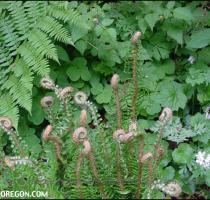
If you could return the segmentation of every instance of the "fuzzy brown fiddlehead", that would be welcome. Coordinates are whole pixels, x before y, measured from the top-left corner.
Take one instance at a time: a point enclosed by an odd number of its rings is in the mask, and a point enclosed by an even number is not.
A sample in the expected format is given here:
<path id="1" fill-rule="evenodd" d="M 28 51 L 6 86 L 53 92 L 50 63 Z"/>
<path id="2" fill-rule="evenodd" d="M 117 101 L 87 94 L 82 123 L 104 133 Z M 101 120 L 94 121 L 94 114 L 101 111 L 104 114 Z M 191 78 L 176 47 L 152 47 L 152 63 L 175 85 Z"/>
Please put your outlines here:
<path id="1" fill-rule="evenodd" d="M 113 89 L 115 97 L 116 106 L 117 120 L 117 126 L 119 130 L 122 126 L 122 115 L 120 105 L 120 100 L 119 96 L 118 87 L 119 76 L 118 74 L 114 74 L 112 77 L 111 81 L 111 85 Z"/>
<path id="2" fill-rule="evenodd" d="M 113 139 L 120 143 L 125 143 L 133 139 L 133 135 L 134 136 L 132 132 L 124 133 L 126 132 L 122 129 L 119 129 L 115 131 L 113 135 Z"/>
<path id="3" fill-rule="evenodd" d="M 81 184 L 80 171 L 83 159 L 83 158 L 87 156 L 88 160 L 89 160 L 91 169 L 92 169 L 93 175 L 96 181 L 103 198 L 106 198 L 105 195 L 103 186 L 99 178 L 99 177 L 96 166 L 90 142 L 87 137 L 87 129 L 85 128 L 87 121 L 87 115 L 86 110 L 82 110 L 80 117 L 80 123 L 81 127 L 77 128 L 74 132 L 72 136 L 73 141 L 77 144 L 83 144 L 83 149 L 79 156 L 77 163 L 76 169 L 77 187 L 79 191 L 80 195 L 80 198 L 83 198 L 83 196 L 81 188 Z"/>
<path id="4" fill-rule="evenodd" d="M 46 89 L 54 90 L 55 88 L 55 84 L 53 80 L 47 75 L 43 77 L 40 82 L 41 86 Z"/>
<path id="5" fill-rule="evenodd" d="M 0 124 L 2 128 L 6 131 L 7 131 L 11 130 L 12 126 L 12 124 L 11 120 L 7 117 L 0 117 Z"/>
<path id="6" fill-rule="evenodd" d="M 61 144 L 62 144 L 59 137 L 55 136 L 51 136 L 49 135 L 51 132 L 53 127 L 50 125 L 48 125 L 44 131 L 42 136 L 45 141 L 52 141 L 54 145 L 56 153 L 56 155 L 57 159 L 61 161 L 62 164 L 63 162 L 63 160 L 61 154 Z"/>

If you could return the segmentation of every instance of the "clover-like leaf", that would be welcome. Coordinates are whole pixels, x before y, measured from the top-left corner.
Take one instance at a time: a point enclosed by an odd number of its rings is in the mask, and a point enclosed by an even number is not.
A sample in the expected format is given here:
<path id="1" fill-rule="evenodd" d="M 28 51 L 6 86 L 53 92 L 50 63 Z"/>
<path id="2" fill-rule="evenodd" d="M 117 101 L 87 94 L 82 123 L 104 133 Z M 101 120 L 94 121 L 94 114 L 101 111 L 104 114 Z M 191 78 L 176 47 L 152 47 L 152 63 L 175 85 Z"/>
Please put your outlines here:
<path id="1" fill-rule="evenodd" d="M 91 76 L 91 75 L 86 65 L 87 65 L 87 63 L 86 59 L 81 57 L 78 57 L 74 59 L 71 64 L 66 73 L 67 73 L 67 74 L 72 81 L 76 81 L 80 79 L 80 78 L 85 81 L 86 81 L 90 80 Z"/>
<path id="2" fill-rule="evenodd" d="M 96 96 L 96 101 L 100 104 L 105 103 L 109 103 L 111 99 L 112 95 L 112 89 L 110 85 L 106 85 L 101 92 L 101 93 Z"/>

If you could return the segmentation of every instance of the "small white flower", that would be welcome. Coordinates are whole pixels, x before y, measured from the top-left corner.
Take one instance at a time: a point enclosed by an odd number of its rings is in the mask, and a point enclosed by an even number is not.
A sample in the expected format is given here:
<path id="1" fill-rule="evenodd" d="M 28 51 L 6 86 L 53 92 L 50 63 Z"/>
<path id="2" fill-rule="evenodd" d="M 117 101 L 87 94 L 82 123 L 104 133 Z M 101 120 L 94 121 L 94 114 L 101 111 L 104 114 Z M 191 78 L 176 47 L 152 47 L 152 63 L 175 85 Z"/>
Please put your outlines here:
<path id="1" fill-rule="evenodd" d="M 210 154 L 207 154 L 207 153 L 203 151 L 204 152 L 199 151 L 196 155 L 196 163 L 197 163 L 201 166 L 206 169 L 209 168 L 210 168 Z"/>
<path id="2" fill-rule="evenodd" d="M 188 62 L 191 64 L 194 64 L 195 60 L 195 57 L 191 56 L 188 58 Z"/>

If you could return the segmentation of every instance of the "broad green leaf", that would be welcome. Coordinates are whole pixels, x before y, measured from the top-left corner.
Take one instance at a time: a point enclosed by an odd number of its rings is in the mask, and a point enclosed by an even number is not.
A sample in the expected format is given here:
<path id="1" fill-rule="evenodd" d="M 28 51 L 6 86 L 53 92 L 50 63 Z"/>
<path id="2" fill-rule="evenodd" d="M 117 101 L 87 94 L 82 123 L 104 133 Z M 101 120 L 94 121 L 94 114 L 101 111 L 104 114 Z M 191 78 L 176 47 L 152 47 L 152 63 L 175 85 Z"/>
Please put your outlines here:
<path id="1" fill-rule="evenodd" d="M 193 150 L 189 144 L 183 143 L 179 145 L 178 148 L 177 148 L 172 152 L 172 156 L 174 161 L 179 164 L 186 164 L 190 163 L 191 159 L 192 161 L 193 155 Z"/>
<path id="2" fill-rule="evenodd" d="M 192 34 L 189 41 L 187 42 L 187 46 L 185 47 L 190 48 L 202 48 L 207 46 L 208 44 L 209 46 L 210 40 L 210 28 L 206 28 Z"/>
<path id="3" fill-rule="evenodd" d="M 177 28 L 179 27 L 172 26 L 168 28 L 167 32 L 168 36 L 177 41 L 177 43 L 182 44 L 183 42 L 183 29 Z"/>
<path id="4" fill-rule="evenodd" d="M 169 1 L 167 4 L 167 8 L 170 9 L 172 9 L 174 7 L 175 3 L 175 1 Z"/>
<path id="5" fill-rule="evenodd" d="M 144 34 L 148 26 L 147 25 L 145 21 L 145 19 L 141 18 L 139 19 L 138 20 L 138 26 L 142 34 Z"/>
<path id="6" fill-rule="evenodd" d="M 162 177 L 163 175 L 163 180 L 167 182 L 168 181 L 172 180 L 174 178 L 175 174 L 175 169 L 173 167 L 169 166 L 170 167 L 166 167 L 161 173 Z"/>
<path id="7" fill-rule="evenodd" d="M 113 39 L 116 40 L 116 34 L 117 36 L 116 29 L 113 28 L 109 28 L 106 30 Z"/>
<path id="8" fill-rule="evenodd" d="M 34 99 L 32 105 L 32 109 L 31 116 L 29 113 L 28 116 L 29 121 L 33 122 L 33 124 L 38 125 L 42 123 L 44 119 L 45 114 L 42 108 L 41 109 L 40 101 L 40 97 L 38 97 Z"/>
<path id="9" fill-rule="evenodd" d="M 145 17 L 145 20 L 148 24 L 151 30 L 153 31 L 153 28 L 155 24 L 159 19 L 159 15 L 155 13 L 151 14 L 147 14 Z"/>
<path id="10" fill-rule="evenodd" d="M 75 45 L 76 49 L 83 55 L 85 51 L 87 48 L 87 42 L 83 40 L 80 40 L 76 42 Z"/>
<path id="11" fill-rule="evenodd" d="M 84 15 L 80 16 L 79 15 L 80 20 L 80 24 L 74 23 L 73 25 L 71 24 L 70 28 L 69 28 L 72 34 L 71 36 L 72 36 L 73 43 L 74 42 L 75 42 L 87 34 L 89 29 L 88 21 L 86 20 L 88 20 L 86 16 Z"/>
<path id="12" fill-rule="evenodd" d="M 173 13 L 175 18 L 184 20 L 188 22 L 192 21 L 194 18 L 192 14 L 190 9 L 186 7 L 177 7 L 179 8 L 174 9 Z"/>
<path id="13" fill-rule="evenodd" d="M 113 22 L 114 20 L 113 19 L 105 18 L 105 19 L 101 21 L 103 22 L 101 22 L 103 26 L 110 26 Z"/>
<path id="14" fill-rule="evenodd" d="M 176 81 L 171 82 L 165 81 L 167 82 L 163 82 L 160 84 L 161 86 L 159 95 L 157 97 L 159 100 L 160 104 L 164 107 L 169 107 L 173 110 L 177 111 L 180 108 L 184 109 L 185 106 L 187 101 L 187 97 L 185 95 L 183 91 L 183 87 L 180 83 L 174 82 Z"/>

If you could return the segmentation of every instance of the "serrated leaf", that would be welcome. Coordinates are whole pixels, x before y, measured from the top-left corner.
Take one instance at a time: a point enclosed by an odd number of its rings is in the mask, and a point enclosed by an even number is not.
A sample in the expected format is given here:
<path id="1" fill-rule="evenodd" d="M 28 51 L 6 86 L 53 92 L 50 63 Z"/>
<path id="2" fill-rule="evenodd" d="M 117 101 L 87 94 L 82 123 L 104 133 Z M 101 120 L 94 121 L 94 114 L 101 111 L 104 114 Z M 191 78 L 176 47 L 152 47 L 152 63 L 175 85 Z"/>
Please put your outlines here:
<path id="1" fill-rule="evenodd" d="M 187 101 L 187 97 L 185 95 L 183 91 L 183 86 L 180 84 L 174 81 L 175 82 L 163 82 L 162 86 L 161 86 L 159 95 L 157 97 L 159 100 L 160 104 L 164 107 L 169 107 L 173 110 L 177 110 L 176 111 L 180 108 L 182 108 L 182 110 L 185 106 Z"/>
<path id="2" fill-rule="evenodd" d="M 183 143 L 179 145 L 177 149 L 176 149 L 172 152 L 172 156 L 174 161 L 179 164 L 185 164 L 189 163 L 192 159 L 193 154 L 193 150 L 189 144 Z"/>

